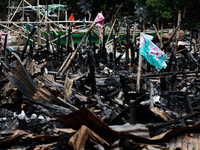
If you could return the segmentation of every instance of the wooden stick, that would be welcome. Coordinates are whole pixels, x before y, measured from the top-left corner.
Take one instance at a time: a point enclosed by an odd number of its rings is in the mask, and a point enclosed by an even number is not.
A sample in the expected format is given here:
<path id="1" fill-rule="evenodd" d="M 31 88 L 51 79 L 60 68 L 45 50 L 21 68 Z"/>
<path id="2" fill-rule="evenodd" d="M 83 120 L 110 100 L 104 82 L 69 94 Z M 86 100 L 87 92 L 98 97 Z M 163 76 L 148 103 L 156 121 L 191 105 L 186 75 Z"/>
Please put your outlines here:
<path id="1" fill-rule="evenodd" d="M 153 23 L 153 26 L 156 32 L 158 38 L 160 41 L 160 36 L 158 31 L 155 25 Z"/>
<path id="2" fill-rule="evenodd" d="M 110 31 L 108 38 L 107 37 L 107 42 L 105 43 L 107 43 L 110 37 L 114 26 L 116 21 L 116 19 L 115 19 Z"/>
<path id="3" fill-rule="evenodd" d="M 58 71 L 57 76 L 59 76 L 60 72 L 61 72 L 62 75 L 63 73 L 66 69 L 63 69 L 64 67 L 71 55 L 71 53 L 69 53 L 69 54 L 62 65 Z M 65 70 L 63 72 L 60 71 Z"/>

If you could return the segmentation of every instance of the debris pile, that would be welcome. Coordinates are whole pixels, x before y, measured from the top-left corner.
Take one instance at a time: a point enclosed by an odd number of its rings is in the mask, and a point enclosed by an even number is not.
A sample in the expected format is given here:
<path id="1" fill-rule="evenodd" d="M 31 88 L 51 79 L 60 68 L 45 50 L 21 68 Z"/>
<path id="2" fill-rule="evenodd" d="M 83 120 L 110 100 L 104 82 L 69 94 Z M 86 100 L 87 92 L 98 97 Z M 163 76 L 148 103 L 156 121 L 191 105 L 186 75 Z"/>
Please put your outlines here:
<path id="1" fill-rule="evenodd" d="M 28 47 L 30 38 L 35 34 L 35 28 L 33 28 L 27 39 L 22 51 L 6 49 L 6 43 L 1 53 L 1 58 L 0 89 L 1 95 L 0 108 L 0 147 L 3 149 L 73 149 L 77 150 L 86 149 L 139 149 L 143 150 L 150 149 L 186 149 L 199 149 L 200 114 L 199 105 L 200 93 L 199 64 L 200 60 L 198 56 L 198 45 L 189 40 L 194 46 L 189 48 L 182 44 L 176 45 L 176 50 L 168 45 L 176 34 L 178 28 L 174 31 L 166 41 L 163 41 L 165 51 L 167 51 L 166 68 L 160 69 L 154 67 L 145 60 L 138 62 L 140 46 L 136 39 L 130 40 L 129 35 L 130 24 L 127 28 L 127 39 L 124 43 L 124 48 L 116 35 L 112 40 L 113 45 L 113 49 L 106 49 L 106 41 L 103 33 L 103 44 L 97 45 L 94 41 L 92 44 L 91 33 L 96 22 L 91 24 L 81 42 L 74 45 L 74 48 L 70 46 L 70 42 L 66 48 L 58 39 L 55 50 L 50 51 L 48 41 L 46 46 L 33 50 L 32 42 Z M 82 43 L 89 37 L 89 45 L 87 46 Z M 138 66 L 141 66 L 141 72 L 138 71 Z M 182 37 L 183 42 L 188 39 Z M 68 35 L 72 35 L 70 29 Z M 100 17 L 99 23 L 103 22 Z"/>

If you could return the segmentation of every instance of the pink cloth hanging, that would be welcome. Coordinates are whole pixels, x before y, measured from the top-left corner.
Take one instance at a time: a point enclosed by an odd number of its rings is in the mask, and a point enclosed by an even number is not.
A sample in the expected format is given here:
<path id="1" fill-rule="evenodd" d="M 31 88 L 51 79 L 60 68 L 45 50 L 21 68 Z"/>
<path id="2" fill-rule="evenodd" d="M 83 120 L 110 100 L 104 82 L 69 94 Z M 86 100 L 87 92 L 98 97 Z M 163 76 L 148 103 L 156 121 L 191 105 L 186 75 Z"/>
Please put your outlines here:
<path id="1" fill-rule="evenodd" d="M 98 13 L 94 21 L 95 23 L 96 21 L 96 26 L 98 26 L 102 29 L 103 28 L 103 24 L 105 19 L 102 13 Z"/>

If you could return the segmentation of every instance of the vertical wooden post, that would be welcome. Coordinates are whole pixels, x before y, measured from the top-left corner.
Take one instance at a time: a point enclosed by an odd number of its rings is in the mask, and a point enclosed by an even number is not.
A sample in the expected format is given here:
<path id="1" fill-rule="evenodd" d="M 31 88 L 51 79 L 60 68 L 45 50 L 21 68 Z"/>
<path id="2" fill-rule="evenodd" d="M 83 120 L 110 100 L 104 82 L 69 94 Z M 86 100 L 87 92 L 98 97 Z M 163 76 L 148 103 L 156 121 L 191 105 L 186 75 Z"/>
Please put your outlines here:
<path id="1" fill-rule="evenodd" d="M 37 24 L 38 26 L 37 34 L 38 38 L 37 36 L 38 43 L 38 46 L 41 45 L 41 31 L 40 24 L 39 23 Z M 39 22 L 40 22 L 40 13 L 39 0 L 37 0 L 37 22 Z"/>
<path id="2" fill-rule="evenodd" d="M 177 52 L 177 47 L 179 35 L 180 31 L 180 27 L 179 26 L 177 33 L 176 32 L 176 37 L 175 50 L 175 55 Z M 180 23 L 181 19 L 181 10 L 179 10 L 178 13 L 178 20 L 177 25 Z"/>
<path id="3" fill-rule="evenodd" d="M 88 57 L 89 61 L 88 59 L 90 70 L 91 83 L 92 95 L 96 94 L 96 87 L 95 72 L 95 68 L 93 55 L 93 51 L 91 49 L 88 53 Z"/>
<path id="4" fill-rule="evenodd" d="M 65 11 L 65 19 L 66 21 L 68 20 L 67 11 L 66 9 Z M 66 25 L 66 35 L 69 34 L 67 33 L 68 29 L 68 23 L 66 22 L 65 27 Z M 66 47 L 67 49 L 68 41 L 68 37 L 66 36 Z"/>
<path id="5" fill-rule="evenodd" d="M 142 59 L 142 55 L 139 55 L 138 68 L 137 81 L 137 88 L 136 89 L 138 93 L 140 90 L 140 85 L 141 71 Z M 142 30 L 141 31 L 145 32 L 145 25 L 143 21 Z"/>

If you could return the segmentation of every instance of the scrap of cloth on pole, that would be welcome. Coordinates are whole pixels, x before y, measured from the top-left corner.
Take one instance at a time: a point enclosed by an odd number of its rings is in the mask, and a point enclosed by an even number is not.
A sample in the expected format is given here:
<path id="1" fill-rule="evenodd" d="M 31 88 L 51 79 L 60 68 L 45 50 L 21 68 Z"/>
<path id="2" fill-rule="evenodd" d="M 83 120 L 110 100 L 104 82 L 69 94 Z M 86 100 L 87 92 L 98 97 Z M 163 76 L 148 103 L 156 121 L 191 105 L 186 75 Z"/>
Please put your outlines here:
<path id="1" fill-rule="evenodd" d="M 151 41 L 153 38 L 153 36 L 145 34 L 146 33 L 141 33 L 140 36 L 140 41 L 139 54 L 143 56 L 143 58 L 144 58 L 151 64 L 156 67 L 160 69 L 165 68 L 166 68 L 167 64 L 166 64 L 165 60 L 167 57 L 167 55 L 162 51 Z"/>

